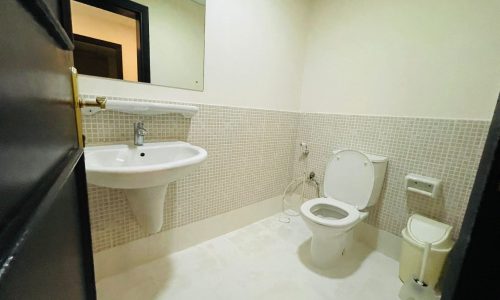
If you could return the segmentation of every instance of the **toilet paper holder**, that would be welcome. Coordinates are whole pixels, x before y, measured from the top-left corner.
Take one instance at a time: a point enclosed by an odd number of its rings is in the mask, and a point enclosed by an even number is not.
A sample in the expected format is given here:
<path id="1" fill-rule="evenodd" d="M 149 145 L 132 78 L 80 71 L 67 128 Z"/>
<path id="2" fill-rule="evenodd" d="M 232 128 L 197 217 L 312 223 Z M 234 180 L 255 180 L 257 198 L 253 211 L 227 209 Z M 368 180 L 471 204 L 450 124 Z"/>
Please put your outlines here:
<path id="1" fill-rule="evenodd" d="M 441 180 L 436 178 L 428 177 L 416 174 L 409 174 L 405 176 L 405 186 L 408 191 L 416 193 L 430 197 L 434 199 L 438 197 L 440 190 Z"/>

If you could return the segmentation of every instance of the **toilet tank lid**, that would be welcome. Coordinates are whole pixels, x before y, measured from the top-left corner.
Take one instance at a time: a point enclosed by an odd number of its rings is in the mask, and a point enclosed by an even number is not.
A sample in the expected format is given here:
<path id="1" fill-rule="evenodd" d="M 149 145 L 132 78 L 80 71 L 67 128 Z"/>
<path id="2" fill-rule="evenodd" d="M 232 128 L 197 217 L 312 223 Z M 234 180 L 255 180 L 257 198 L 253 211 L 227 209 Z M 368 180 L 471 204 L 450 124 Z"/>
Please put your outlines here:
<path id="1" fill-rule="evenodd" d="M 452 226 L 434 220 L 423 216 L 418 214 L 413 214 L 408 220 L 407 227 L 407 231 L 411 238 L 419 242 L 424 243 L 429 243 L 433 245 L 441 244 L 450 240 L 451 238 L 451 234 Z"/>
<path id="2" fill-rule="evenodd" d="M 359 151 L 357 152 L 360 152 L 367 156 L 368 159 L 372 162 L 385 162 L 389 159 L 388 158 L 383 156 L 372 154 L 367 153 Z M 342 151 L 350 150 L 348 149 L 340 149 L 342 150 L 337 150 L 333 151 L 333 154 L 336 154 Z M 357 151 L 356 149 L 355 151 Z"/>

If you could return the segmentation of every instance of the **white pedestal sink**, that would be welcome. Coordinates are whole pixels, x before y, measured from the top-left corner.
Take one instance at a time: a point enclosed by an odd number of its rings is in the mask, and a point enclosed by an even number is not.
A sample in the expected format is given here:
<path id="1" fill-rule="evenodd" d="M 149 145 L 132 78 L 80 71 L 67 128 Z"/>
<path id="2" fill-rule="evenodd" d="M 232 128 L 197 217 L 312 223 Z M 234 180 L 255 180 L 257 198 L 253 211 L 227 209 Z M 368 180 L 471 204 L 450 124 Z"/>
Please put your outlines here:
<path id="1" fill-rule="evenodd" d="M 165 196 L 168 184 L 177 180 L 193 172 L 207 157 L 207 151 L 201 148 L 184 142 L 165 142 L 161 143 L 146 143 L 142 146 L 118 145 L 85 147 L 85 158 L 87 181 L 95 185 L 111 188 L 123 189 L 133 212 L 138 222 L 148 234 L 160 231 L 163 221 L 163 212 Z"/>

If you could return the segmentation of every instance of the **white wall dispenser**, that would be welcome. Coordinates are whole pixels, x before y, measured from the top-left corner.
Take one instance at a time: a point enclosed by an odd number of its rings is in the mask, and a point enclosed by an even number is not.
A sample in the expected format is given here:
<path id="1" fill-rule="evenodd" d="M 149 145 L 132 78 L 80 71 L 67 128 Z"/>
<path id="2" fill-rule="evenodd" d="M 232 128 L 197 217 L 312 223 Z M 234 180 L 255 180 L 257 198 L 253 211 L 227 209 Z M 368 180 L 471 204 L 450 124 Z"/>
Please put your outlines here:
<path id="1" fill-rule="evenodd" d="M 405 186 L 408 191 L 413 192 L 433 198 L 433 199 L 437 197 L 439 193 L 441 184 L 441 180 L 435 178 L 414 174 L 409 174 L 405 176 Z"/>

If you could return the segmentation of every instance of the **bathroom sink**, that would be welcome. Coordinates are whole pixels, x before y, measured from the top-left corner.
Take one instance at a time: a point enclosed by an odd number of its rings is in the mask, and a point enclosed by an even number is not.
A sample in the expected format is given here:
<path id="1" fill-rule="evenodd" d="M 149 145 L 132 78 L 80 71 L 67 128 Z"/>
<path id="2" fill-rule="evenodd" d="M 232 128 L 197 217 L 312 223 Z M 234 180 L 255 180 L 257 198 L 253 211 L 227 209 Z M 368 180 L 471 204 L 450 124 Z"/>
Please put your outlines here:
<path id="1" fill-rule="evenodd" d="M 183 142 L 164 142 L 162 143 L 147 143 L 141 146 L 117 145 L 88 147 L 84 148 L 87 179 L 89 183 L 103 187 L 123 189 L 132 211 L 137 221 L 148 234 L 160 231 L 163 223 L 163 215 L 166 192 L 168 184 L 192 173 L 207 157 L 207 152 L 202 148 Z"/>
<path id="2" fill-rule="evenodd" d="M 202 148 L 183 142 L 165 142 L 161 143 L 147 143 L 142 146 L 118 145 L 87 147 L 85 149 L 85 160 L 88 182 L 100 186 L 112 188 L 129 189 L 145 188 L 168 184 L 185 176 L 192 172 L 195 168 L 207 158 L 207 152 Z"/>

